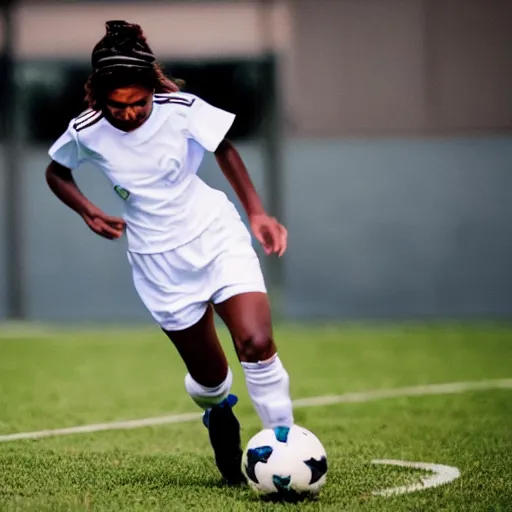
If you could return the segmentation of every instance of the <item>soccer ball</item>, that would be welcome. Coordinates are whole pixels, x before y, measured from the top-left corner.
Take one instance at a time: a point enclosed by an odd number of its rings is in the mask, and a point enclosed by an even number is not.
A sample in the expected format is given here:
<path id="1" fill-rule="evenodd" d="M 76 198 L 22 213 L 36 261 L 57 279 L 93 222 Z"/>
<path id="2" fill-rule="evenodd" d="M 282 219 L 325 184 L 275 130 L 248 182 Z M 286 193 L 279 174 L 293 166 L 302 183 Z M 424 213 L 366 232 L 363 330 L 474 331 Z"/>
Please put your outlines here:
<path id="1" fill-rule="evenodd" d="M 327 462 L 326 452 L 321 442 L 313 433 L 302 427 L 295 425 L 291 427 L 278 427 L 274 429 L 264 429 L 250 439 L 243 454 L 242 469 L 251 488 L 261 495 L 273 496 L 286 499 L 317 494 L 320 489 L 326 482 Z"/>

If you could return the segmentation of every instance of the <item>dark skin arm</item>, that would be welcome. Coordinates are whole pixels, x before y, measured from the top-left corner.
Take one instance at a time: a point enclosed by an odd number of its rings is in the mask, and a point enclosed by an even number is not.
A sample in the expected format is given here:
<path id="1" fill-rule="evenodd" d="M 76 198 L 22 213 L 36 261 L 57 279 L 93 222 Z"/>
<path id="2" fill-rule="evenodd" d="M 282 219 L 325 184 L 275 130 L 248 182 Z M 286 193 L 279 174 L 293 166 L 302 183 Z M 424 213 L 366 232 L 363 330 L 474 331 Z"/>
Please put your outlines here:
<path id="1" fill-rule="evenodd" d="M 123 219 L 106 215 L 103 211 L 90 202 L 82 193 L 73 178 L 71 170 L 61 165 L 54 161 L 52 161 L 47 168 L 45 174 L 48 185 L 54 194 L 65 204 L 81 216 L 90 229 L 99 235 L 110 240 L 119 238 L 122 236 L 125 224 Z"/>
<path id="2" fill-rule="evenodd" d="M 239 153 L 229 140 L 224 139 L 215 152 L 215 157 L 220 168 L 237 195 L 248 216 L 253 234 L 263 246 L 266 254 L 276 253 L 281 257 L 286 250 L 287 244 L 287 230 L 274 218 L 267 214 L 251 180 L 249 174 Z"/>

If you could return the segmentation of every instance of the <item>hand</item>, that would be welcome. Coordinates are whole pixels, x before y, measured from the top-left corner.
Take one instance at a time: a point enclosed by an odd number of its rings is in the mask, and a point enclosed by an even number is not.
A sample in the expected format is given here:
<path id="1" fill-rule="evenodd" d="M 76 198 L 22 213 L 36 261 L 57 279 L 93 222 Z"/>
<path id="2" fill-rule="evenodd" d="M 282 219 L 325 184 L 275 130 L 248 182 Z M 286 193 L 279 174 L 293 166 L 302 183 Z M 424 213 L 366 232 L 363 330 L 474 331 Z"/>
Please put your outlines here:
<path id="1" fill-rule="evenodd" d="M 280 258 L 285 253 L 287 246 L 287 238 L 288 232 L 276 219 L 265 214 L 257 214 L 249 217 L 249 220 L 252 232 L 257 239 L 263 246 L 265 253 L 267 254 L 277 253 Z"/>
<path id="2" fill-rule="evenodd" d="M 94 206 L 91 206 L 87 208 L 88 209 L 80 214 L 90 229 L 98 235 L 110 240 L 121 238 L 126 224 L 122 218 L 109 216 L 105 214 L 102 210 Z"/>

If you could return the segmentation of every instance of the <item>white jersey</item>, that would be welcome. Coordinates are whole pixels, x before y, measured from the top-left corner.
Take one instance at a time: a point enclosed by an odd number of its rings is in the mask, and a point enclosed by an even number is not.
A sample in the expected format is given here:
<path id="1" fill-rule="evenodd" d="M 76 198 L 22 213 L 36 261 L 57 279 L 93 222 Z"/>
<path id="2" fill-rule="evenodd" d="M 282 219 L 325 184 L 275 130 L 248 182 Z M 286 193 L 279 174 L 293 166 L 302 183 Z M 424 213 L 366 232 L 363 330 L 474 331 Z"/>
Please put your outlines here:
<path id="1" fill-rule="evenodd" d="M 217 218 L 228 201 L 225 194 L 206 185 L 197 175 L 205 150 L 213 152 L 224 138 L 235 119 L 235 115 L 212 106 L 198 97 L 187 93 L 154 94 L 152 114 L 140 127 L 130 132 L 121 131 L 108 122 L 100 112 L 89 110 L 71 121 L 66 131 L 52 146 L 49 151 L 50 157 L 63 166 L 73 170 L 86 161 L 98 166 L 109 179 L 114 189 L 124 201 L 125 207 L 124 217 L 127 227 L 128 250 L 136 253 L 147 254 L 161 253 L 183 245 L 197 237 Z"/>

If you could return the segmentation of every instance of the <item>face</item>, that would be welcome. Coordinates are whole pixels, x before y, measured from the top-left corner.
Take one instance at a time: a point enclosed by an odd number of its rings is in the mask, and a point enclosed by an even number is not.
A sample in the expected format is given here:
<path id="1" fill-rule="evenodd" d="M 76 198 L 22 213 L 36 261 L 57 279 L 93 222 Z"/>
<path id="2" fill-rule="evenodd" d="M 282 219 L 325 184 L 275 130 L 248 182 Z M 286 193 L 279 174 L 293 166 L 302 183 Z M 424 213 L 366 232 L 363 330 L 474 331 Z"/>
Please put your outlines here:
<path id="1" fill-rule="evenodd" d="M 108 115 L 115 126 L 124 131 L 130 131 L 139 127 L 150 115 L 152 107 L 153 91 L 138 85 L 131 86 L 115 89 L 108 94 L 106 102 L 106 107 Z"/>

